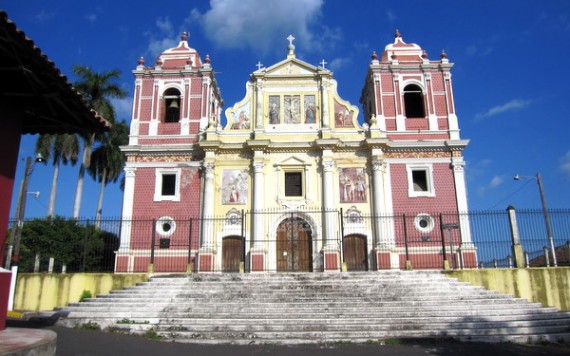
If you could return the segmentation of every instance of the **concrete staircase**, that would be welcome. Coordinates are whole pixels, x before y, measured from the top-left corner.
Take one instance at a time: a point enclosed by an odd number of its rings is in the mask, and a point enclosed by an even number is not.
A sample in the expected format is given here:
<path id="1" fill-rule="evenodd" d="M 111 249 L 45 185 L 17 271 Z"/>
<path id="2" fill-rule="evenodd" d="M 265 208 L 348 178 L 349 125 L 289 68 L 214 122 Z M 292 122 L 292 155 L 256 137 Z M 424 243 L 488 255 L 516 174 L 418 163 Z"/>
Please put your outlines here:
<path id="1" fill-rule="evenodd" d="M 500 342 L 570 342 L 570 313 L 504 295 L 452 279 L 437 271 L 383 271 L 379 272 L 326 274 L 322 273 L 226 274 L 200 274 L 165 276 L 154 276 L 151 281 L 64 307 L 67 316 L 59 320 L 59 325 L 74 326 L 91 323 L 120 332 L 147 333 L 180 342 L 249 344 L 254 343 L 306 343 L 373 342 L 396 338 L 450 338 L 469 341 Z"/>

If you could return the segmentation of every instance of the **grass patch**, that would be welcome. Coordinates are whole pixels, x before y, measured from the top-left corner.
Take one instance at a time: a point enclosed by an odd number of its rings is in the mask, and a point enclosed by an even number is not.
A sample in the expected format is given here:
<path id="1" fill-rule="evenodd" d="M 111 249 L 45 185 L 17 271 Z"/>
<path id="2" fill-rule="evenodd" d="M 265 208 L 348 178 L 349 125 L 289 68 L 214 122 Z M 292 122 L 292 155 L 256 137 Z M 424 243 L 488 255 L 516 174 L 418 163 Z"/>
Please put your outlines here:
<path id="1" fill-rule="evenodd" d="M 127 318 L 125 318 L 120 320 L 119 320 L 115 323 L 118 324 L 130 324 L 128 325 L 135 324 L 147 324 L 151 323 L 147 320 L 141 321 L 131 320 Z"/>
<path id="2" fill-rule="evenodd" d="M 163 337 L 157 333 L 156 330 L 152 329 L 148 329 L 142 336 L 148 339 L 155 340 L 159 340 Z"/>
<path id="3" fill-rule="evenodd" d="M 99 324 L 94 322 L 87 322 L 89 323 L 84 323 L 77 326 L 78 329 L 89 330 L 101 330 L 101 328 Z"/>

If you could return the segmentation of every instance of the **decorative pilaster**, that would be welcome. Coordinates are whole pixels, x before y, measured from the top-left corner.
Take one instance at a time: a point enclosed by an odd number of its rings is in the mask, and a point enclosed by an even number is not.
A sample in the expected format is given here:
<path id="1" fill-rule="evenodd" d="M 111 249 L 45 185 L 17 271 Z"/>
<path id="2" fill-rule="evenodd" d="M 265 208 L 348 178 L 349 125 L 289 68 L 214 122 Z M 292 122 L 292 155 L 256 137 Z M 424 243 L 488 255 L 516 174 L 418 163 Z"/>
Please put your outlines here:
<path id="1" fill-rule="evenodd" d="M 375 217 L 375 237 L 376 263 L 378 269 L 395 269 L 399 268 L 399 257 L 398 253 L 394 251 L 394 238 L 392 235 L 391 223 L 386 217 L 388 212 L 386 211 L 384 201 L 385 188 L 386 184 L 385 180 L 385 176 L 388 166 L 386 161 L 382 159 L 377 159 L 372 162 L 373 180 L 374 184 L 373 195 L 373 202 Z"/>
<path id="2" fill-rule="evenodd" d="M 202 232 L 199 253 L 199 263 L 198 267 L 199 271 L 213 271 L 214 267 L 214 260 L 215 250 L 213 244 L 213 229 L 214 207 L 214 195 L 215 177 L 214 172 L 215 166 L 213 162 L 205 162 L 203 168 L 205 172 L 204 177 L 205 177 L 202 214 L 203 218 L 202 223 Z"/>
<path id="3" fill-rule="evenodd" d="M 119 249 L 116 254 L 115 261 L 115 272 L 133 272 L 134 260 L 134 256 L 132 256 L 130 246 L 132 226 L 132 222 L 128 219 L 132 217 L 133 211 L 135 176 L 136 168 L 132 167 L 124 167 L 125 174 L 124 197 L 122 212 L 123 219 L 121 224 L 120 245 Z"/>
<path id="4" fill-rule="evenodd" d="M 323 159 L 322 163 L 323 177 L 323 209 L 325 213 L 324 220 L 323 241 L 324 271 L 338 271 L 340 268 L 340 259 L 339 244 L 335 237 L 335 233 L 334 216 L 332 212 L 334 211 L 334 202 L 333 198 L 334 194 L 333 185 L 333 172 L 335 165 L 334 160 L 331 159 L 332 155 L 332 150 L 323 150 Z"/>
<path id="5" fill-rule="evenodd" d="M 253 166 L 254 171 L 253 192 L 253 208 L 254 212 L 253 216 L 252 233 L 253 245 L 250 252 L 251 260 L 250 270 L 253 272 L 257 272 L 264 271 L 265 267 L 265 259 L 266 255 L 264 246 L 263 235 L 264 228 L 263 223 L 263 216 L 261 213 L 264 207 L 264 198 L 265 192 L 264 175 L 263 171 L 265 163 L 261 161 L 254 161 Z M 260 154 L 263 152 L 256 151 L 256 155 Z"/>
<path id="6" fill-rule="evenodd" d="M 263 98 L 262 93 L 262 89 L 263 89 L 260 78 L 258 78 L 256 82 L 256 105 L 255 124 L 257 129 L 262 129 L 263 127 L 263 123 L 262 98 Z"/>
<path id="7" fill-rule="evenodd" d="M 329 83 L 324 80 L 322 81 L 320 89 L 321 89 L 322 107 L 322 127 L 325 128 L 329 128 L 330 126 L 329 106 L 328 97 L 328 87 Z"/>

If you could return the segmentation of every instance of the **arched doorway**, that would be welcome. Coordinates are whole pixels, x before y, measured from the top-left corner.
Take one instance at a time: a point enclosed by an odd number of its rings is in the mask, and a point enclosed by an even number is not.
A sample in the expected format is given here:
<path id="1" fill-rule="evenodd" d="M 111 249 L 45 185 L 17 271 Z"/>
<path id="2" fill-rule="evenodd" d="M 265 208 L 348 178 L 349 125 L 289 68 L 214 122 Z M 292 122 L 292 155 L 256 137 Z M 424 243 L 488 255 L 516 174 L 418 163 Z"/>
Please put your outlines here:
<path id="1" fill-rule="evenodd" d="M 367 245 L 366 236 L 362 235 L 355 234 L 353 235 L 344 236 L 343 242 L 344 262 L 346 263 L 348 271 L 367 271 L 368 269 Z"/>
<path id="2" fill-rule="evenodd" d="M 277 229 L 277 271 L 312 272 L 312 231 L 310 225 L 304 220 L 300 218 L 288 218 L 280 223 Z"/>
<path id="3" fill-rule="evenodd" d="M 240 268 L 240 263 L 243 262 L 243 238 L 239 236 L 229 236 L 222 239 L 222 272 L 239 272 Z"/>

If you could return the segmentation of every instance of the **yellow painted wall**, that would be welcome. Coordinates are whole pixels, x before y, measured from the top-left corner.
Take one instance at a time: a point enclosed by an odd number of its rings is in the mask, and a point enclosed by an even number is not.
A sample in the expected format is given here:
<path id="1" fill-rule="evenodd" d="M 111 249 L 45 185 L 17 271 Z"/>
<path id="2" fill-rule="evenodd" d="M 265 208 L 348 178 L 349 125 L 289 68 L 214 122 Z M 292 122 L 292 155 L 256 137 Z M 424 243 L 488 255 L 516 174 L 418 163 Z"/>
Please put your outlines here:
<path id="1" fill-rule="evenodd" d="M 557 268 L 532 268 L 510 269 L 494 269 L 451 271 L 447 273 L 448 276 L 456 278 L 461 281 L 468 282 L 474 285 L 483 286 L 491 290 L 495 290 L 503 294 L 509 294 L 517 297 L 524 298 L 532 302 L 539 302 L 546 306 L 553 306 L 566 311 L 570 310 L 570 268 L 566 267 L 561 267 Z"/>
<path id="2" fill-rule="evenodd" d="M 18 274 L 14 309 L 32 311 L 51 310 L 58 306 L 64 306 L 72 302 L 78 302 L 80 297 L 84 290 L 89 290 L 93 296 L 106 293 L 150 279 L 148 274 L 124 274 L 86 273 L 84 274 Z M 445 273 L 450 277 L 502 293 L 524 298 L 532 302 L 538 302 L 548 306 L 554 306 L 562 310 L 570 310 L 570 268 L 564 267 L 557 268 L 497 269 L 450 271 Z"/>
<path id="3" fill-rule="evenodd" d="M 100 294 L 107 294 L 112 290 L 122 289 L 127 286 L 132 286 L 139 282 L 146 281 L 150 278 L 147 274 L 122 274 L 100 273 L 57 274 L 35 273 L 20 273 L 17 278 L 16 291 L 14 301 L 14 310 L 37 311 L 53 310 L 55 307 L 67 305 L 69 303 L 78 302 L 84 290 L 90 291 L 93 297 Z"/>

